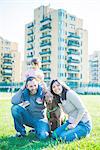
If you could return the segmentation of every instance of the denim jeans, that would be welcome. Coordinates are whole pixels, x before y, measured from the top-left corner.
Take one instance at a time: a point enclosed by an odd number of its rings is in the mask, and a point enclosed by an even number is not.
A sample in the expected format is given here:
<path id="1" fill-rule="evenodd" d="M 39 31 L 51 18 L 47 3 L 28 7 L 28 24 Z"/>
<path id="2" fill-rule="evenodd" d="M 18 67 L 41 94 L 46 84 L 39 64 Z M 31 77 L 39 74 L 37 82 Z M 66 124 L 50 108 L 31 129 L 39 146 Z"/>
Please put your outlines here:
<path id="1" fill-rule="evenodd" d="M 23 125 L 26 125 L 30 127 L 35 128 L 36 134 L 36 136 L 40 139 L 46 139 L 49 135 L 50 130 L 48 122 L 46 119 L 33 118 L 26 109 L 23 108 L 18 105 L 13 105 L 11 109 L 11 111 L 14 121 L 14 126 L 16 130 L 16 131 L 21 133 L 21 135 L 25 135 L 26 133 L 25 126 Z"/>
<path id="2" fill-rule="evenodd" d="M 68 143 L 77 139 L 81 139 L 83 137 L 87 137 L 85 136 L 89 135 L 90 132 L 92 128 L 91 122 L 87 121 L 89 122 L 83 123 L 81 120 L 76 127 L 72 129 L 66 130 L 65 131 L 66 127 L 70 124 L 67 120 L 66 123 L 59 127 L 55 130 L 54 131 L 52 134 L 52 137 L 55 139 L 63 141 L 68 142 Z"/>
<path id="3" fill-rule="evenodd" d="M 29 90 L 26 88 L 25 88 L 22 93 L 22 97 L 23 101 L 30 101 Z M 43 96 L 43 91 L 41 86 L 39 84 L 37 93 L 38 97 L 43 98 L 44 94 Z"/>

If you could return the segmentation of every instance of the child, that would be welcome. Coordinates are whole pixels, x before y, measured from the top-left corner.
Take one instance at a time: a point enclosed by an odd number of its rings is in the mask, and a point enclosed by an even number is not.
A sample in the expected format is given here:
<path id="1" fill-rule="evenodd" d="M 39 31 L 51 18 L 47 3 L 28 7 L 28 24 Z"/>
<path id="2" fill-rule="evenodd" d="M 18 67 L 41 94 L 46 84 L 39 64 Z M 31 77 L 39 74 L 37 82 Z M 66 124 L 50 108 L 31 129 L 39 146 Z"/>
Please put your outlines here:
<path id="1" fill-rule="evenodd" d="M 32 59 L 31 63 L 32 65 L 32 69 L 28 70 L 25 75 L 25 80 L 26 82 L 27 78 L 32 77 L 38 78 L 37 79 L 42 86 L 42 87 L 40 86 L 38 89 L 39 89 L 37 94 L 38 96 L 38 98 L 36 102 L 39 104 L 42 104 L 43 102 L 43 95 L 41 91 L 42 91 L 42 88 L 43 86 L 44 91 L 46 88 L 46 86 L 44 82 L 44 75 L 42 70 L 40 70 L 41 64 L 40 60 L 38 58 L 33 58 L 35 59 Z M 22 96 L 23 98 L 23 103 L 19 104 L 21 106 L 25 108 L 26 107 L 31 104 L 30 103 L 29 100 L 30 102 L 29 95 L 29 90 L 25 87 L 23 90 Z"/>

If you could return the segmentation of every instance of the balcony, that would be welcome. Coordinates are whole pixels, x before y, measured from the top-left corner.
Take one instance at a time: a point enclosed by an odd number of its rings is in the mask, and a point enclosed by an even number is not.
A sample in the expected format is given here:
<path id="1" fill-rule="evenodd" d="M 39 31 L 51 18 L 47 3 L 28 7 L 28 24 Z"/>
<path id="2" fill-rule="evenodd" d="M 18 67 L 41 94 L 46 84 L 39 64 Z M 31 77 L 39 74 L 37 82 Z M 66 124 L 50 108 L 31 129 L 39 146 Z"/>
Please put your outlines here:
<path id="1" fill-rule="evenodd" d="M 40 39 L 45 38 L 51 37 L 51 35 L 49 34 L 47 35 L 42 35 L 40 38 Z"/>
<path id="2" fill-rule="evenodd" d="M 6 56 L 8 55 L 4 55 L 3 58 L 9 59 L 14 58 L 10 55 Z"/>
<path id="3" fill-rule="evenodd" d="M 74 77 L 68 77 L 67 80 L 80 80 L 80 78 Z"/>
<path id="4" fill-rule="evenodd" d="M 34 26 L 34 25 L 35 24 L 31 23 L 27 25 L 27 28 L 30 28 Z"/>
<path id="5" fill-rule="evenodd" d="M 79 41 L 73 40 L 69 40 L 68 42 L 68 46 L 73 46 L 80 47 Z"/>
<path id="6" fill-rule="evenodd" d="M 45 81 L 50 80 L 50 77 L 46 77 L 45 76 L 44 81 L 47 80 Z"/>
<path id="7" fill-rule="evenodd" d="M 46 21 L 51 21 L 52 20 L 51 17 L 48 17 L 44 18 L 39 22 L 42 23 Z"/>
<path id="8" fill-rule="evenodd" d="M 49 26 L 42 26 L 40 29 L 40 31 L 47 29 L 51 29 L 53 27 Z"/>
<path id="9" fill-rule="evenodd" d="M 6 76 L 12 76 L 12 73 L 4 73 L 1 75 Z"/>
<path id="10" fill-rule="evenodd" d="M 12 62 L 3 62 L 3 65 L 12 65 Z"/>
<path id="11" fill-rule="evenodd" d="M 71 55 L 70 54 L 76 55 L 80 55 L 80 52 L 76 51 L 72 50 L 74 51 L 67 51 L 67 54 Z"/>
<path id="12" fill-rule="evenodd" d="M 27 58 L 33 58 L 33 55 L 27 55 Z"/>
<path id="13" fill-rule="evenodd" d="M 72 88 L 77 88 L 79 84 L 77 83 L 79 82 L 67 82 L 67 84 L 70 88 L 74 89 Z"/>
<path id="14" fill-rule="evenodd" d="M 47 46 L 51 46 L 51 42 L 47 42 L 49 43 L 42 43 L 41 42 L 40 47 Z"/>
<path id="15" fill-rule="evenodd" d="M 49 68 L 42 68 L 43 71 L 51 71 L 51 69 Z"/>
<path id="16" fill-rule="evenodd" d="M 27 50 L 32 50 L 33 49 L 33 45 L 32 47 L 27 48 Z"/>
<path id="17" fill-rule="evenodd" d="M 40 55 L 51 54 L 51 51 L 45 51 L 43 52 L 39 52 Z"/>
<path id="18" fill-rule="evenodd" d="M 29 32 L 28 31 L 27 35 L 32 35 L 33 33 L 33 31 Z"/>
<path id="19" fill-rule="evenodd" d="M 26 42 L 29 43 L 33 42 L 33 39 L 30 39 Z"/>
<path id="20" fill-rule="evenodd" d="M 41 63 L 50 63 L 52 61 L 50 60 L 42 60 Z"/>
<path id="21" fill-rule="evenodd" d="M 74 35 L 69 35 L 68 38 L 75 38 L 80 39 L 80 36 L 76 35 L 72 34 Z"/>
<path id="22" fill-rule="evenodd" d="M 76 72 L 77 73 L 81 71 L 77 69 L 67 68 L 67 71 L 70 72 Z"/>
<path id="23" fill-rule="evenodd" d="M 79 63 L 81 62 L 77 59 L 74 59 L 70 58 L 66 61 L 69 63 Z"/>

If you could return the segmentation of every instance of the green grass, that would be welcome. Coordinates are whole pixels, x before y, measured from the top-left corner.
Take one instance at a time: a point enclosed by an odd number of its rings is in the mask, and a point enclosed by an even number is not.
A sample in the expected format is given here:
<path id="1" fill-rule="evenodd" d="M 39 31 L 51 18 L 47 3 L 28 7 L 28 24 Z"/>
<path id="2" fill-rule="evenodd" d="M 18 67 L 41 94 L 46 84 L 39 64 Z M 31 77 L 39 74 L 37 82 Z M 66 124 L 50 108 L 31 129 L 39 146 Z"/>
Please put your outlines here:
<path id="1" fill-rule="evenodd" d="M 0 97 L 0 150 L 56 150 L 54 149 L 59 150 L 100 150 L 100 96 L 86 96 L 81 96 L 90 113 L 92 117 L 93 125 L 93 129 L 90 135 L 90 137 L 79 140 L 81 141 L 76 141 L 69 144 L 61 143 L 57 142 L 59 141 L 54 141 L 51 139 L 50 138 L 44 141 L 33 141 L 35 136 L 31 134 L 27 134 L 27 137 L 21 139 L 9 137 L 17 132 L 14 131 L 13 121 L 10 110 L 11 106 L 10 97 L 9 95 L 3 95 L 1 96 Z M 27 132 L 29 129 L 30 128 L 27 128 Z"/>

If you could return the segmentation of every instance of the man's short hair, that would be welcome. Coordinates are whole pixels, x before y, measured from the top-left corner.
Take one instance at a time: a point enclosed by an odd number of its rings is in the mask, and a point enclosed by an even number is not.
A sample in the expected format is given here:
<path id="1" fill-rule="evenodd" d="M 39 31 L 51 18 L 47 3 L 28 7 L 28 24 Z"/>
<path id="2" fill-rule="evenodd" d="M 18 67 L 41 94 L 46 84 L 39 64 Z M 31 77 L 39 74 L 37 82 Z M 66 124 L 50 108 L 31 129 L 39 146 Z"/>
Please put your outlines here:
<path id="1" fill-rule="evenodd" d="M 26 85 L 29 81 L 33 81 L 32 80 L 37 78 L 33 77 L 28 77 L 26 81 Z"/>

